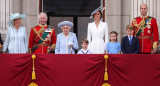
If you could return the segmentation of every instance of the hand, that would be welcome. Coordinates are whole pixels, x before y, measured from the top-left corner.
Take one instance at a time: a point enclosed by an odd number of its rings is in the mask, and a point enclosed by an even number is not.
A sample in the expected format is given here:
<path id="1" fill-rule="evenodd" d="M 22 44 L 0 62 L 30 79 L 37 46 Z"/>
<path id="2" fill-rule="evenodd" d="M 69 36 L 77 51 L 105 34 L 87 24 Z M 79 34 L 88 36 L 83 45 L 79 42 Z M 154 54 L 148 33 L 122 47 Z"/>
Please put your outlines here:
<path id="1" fill-rule="evenodd" d="M 48 50 L 51 51 L 53 50 L 51 46 L 48 46 Z"/>
<path id="2" fill-rule="evenodd" d="M 151 54 L 155 54 L 157 51 L 158 50 L 153 50 L 152 49 Z"/>
<path id="3" fill-rule="evenodd" d="M 73 45 L 73 42 L 68 42 L 68 44 L 69 46 Z"/>
<path id="4" fill-rule="evenodd" d="M 4 50 L 3 53 L 6 53 Z"/>

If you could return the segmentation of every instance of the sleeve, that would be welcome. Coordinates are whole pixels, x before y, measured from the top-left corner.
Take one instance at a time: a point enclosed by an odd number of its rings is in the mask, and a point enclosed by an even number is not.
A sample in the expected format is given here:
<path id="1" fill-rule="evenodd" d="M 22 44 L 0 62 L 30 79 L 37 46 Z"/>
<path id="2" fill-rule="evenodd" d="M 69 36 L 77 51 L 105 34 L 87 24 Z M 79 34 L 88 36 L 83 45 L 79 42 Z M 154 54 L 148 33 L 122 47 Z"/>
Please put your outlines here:
<path id="1" fill-rule="evenodd" d="M 3 40 L 2 42 L 1 33 L 0 36 L 0 42 L 2 46 L 3 44 Z"/>
<path id="2" fill-rule="evenodd" d="M 157 24 L 156 19 L 152 19 L 152 22 L 150 23 L 153 23 L 153 27 L 152 25 L 153 29 L 153 49 L 156 50 L 158 46 L 158 42 L 159 38 L 158 28 Z"/>
<path id="3" fill-rule="evenodd" d="M 140 49 L 139 43 L 139 39 L 137 38 L 136 38 L 136 46 L 135 44 L 136 48 L 136 51 L 133 53 L 138 54 Z"/>
<path id="4" fill-rule="evenodd" d="M 105 29 L 105 42 L 106 44 L 109 40 L 108 31 L 108 24 L 106 22 Z"/>
<path id="5" fill-rule="evenodd" d="M 26 52 L 28 51 L 28 43 L 27 39 L 26 28 L 24 26 L 24 33 L 25 37 L 24 40 Z"/>
<path id="6" fill-rule="evenodd" d="M 29 52 L 30 54 L 33 48 L 34 42 L 34 32 L 32 27 L 29 38 L 29 45 L 28 50 L 29 48 Z"/>
<path id="7" fill-rule="evenodd" d="M 137 35 L 135 34 L 136 32 L 135 33 L 136 29 L 136 28 L 134 24 L 135 22 L 136 24 L 136 20 L 135 17 L 132 21 L 132 26 L 133 24 L 135 31 L 134 29 L 133 36 Z"/>
<path id="8" fill-rule="evenodd" d="M 121 50 L 122 48 L 122 53 L 125 54 L 126 54 L 125 47 L 124 37 L 123 39 L 122 37 Z"/>
<path id="9" fill-rule="evenodd" d="M 73 41 L 74 39 L 73 44 L 73 48 L 76 50 L 80 49 L 79 48 L 79 47 L 76 35 L 74 32 L 73 35 L 74 33 L 73 37 L 74 35 Z"/>
<path id="10" fill-rule="evenodd" d="M 57 41 L 56 36 L 55 29 L 53 27 L 53 31 L 51 39 L 51 42 L 52 46 L 51 44 L 52 48 L 55 48 L 56 44 L 56 39 Z"/>
<path id="11" fill-rule="evenodd" d="M 122 44 L 118 43 L 118 52 L 122 51 L 121 50 L 121 45 Z"/>
<path id="12" fill-rule="evenodd" d="M 106 50 L 104 51 L 108 51 L 109 49 L 109 43 L 106 43 Z"/>
<path id="13" fill-rule="evenodd" d="M 90 29 L 90 24 L 89 22 L 88 27 L 87 38 L 89 42 L 88 47 L 88 49 L 90 49 L 91 39 L 92 35 Z"/>
<path id="14" fill-rule="evenodd" d="M 10 41 L 10 31 L 8 27 L 8 31 L 4 45 L 3 51 L 6 52 L 7 49 Z"/>
<path id="15" fill-rule="evenodd" d="M 55 50 L 55 54 L 59 54 L 60 50 L 60 35 L 57 35 L 57 38 Z"/>

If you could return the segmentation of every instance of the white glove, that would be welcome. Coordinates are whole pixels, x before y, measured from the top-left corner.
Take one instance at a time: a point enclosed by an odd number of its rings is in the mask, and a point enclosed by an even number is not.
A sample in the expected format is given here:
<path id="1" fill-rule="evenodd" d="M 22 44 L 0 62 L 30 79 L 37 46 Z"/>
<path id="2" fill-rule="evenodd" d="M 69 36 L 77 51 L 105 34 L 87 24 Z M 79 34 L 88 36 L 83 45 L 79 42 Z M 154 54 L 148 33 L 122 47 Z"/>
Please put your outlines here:
<path id="1" fill-rule="evenodd" d="M 73 42 L 68 42 L 68 44 L 69 46 L 73 45 Z"/>

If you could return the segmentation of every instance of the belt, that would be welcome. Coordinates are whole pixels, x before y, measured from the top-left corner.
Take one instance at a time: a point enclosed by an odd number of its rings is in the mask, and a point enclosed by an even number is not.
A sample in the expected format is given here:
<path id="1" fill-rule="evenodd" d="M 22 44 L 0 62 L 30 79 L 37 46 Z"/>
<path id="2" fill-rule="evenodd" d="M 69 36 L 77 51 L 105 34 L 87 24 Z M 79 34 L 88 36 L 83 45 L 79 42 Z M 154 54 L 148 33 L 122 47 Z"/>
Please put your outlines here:
<path id="1" fill-rule="evenodd" d="M 152 39 L 152 36 L 135 36 L 139 39 Z"/>
<path id="2" fill-rule="evenodd" d="M 33 46 L 37 47 L 50 46 L 52 44 L 46 43 L 37 43 Z"/>

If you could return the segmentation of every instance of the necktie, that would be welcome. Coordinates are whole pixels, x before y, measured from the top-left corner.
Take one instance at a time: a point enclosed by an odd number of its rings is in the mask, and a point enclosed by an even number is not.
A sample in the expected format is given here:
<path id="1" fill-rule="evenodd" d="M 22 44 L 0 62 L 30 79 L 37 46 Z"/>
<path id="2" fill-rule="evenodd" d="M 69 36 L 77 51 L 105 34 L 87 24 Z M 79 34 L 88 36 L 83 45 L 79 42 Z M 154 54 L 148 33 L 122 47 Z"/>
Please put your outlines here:
<path id="1" fill-rule="evenodd" d="M 131 35 L 130 37 L 129 35 L 130 40 L 130 44 L 131 46 L 132 39 Z"/>

